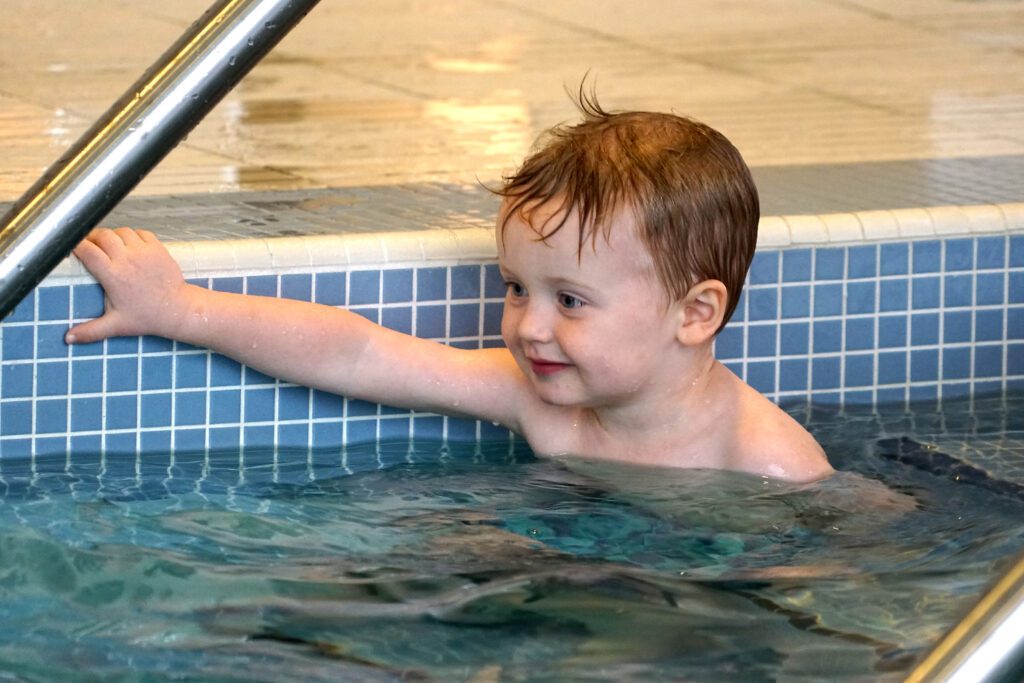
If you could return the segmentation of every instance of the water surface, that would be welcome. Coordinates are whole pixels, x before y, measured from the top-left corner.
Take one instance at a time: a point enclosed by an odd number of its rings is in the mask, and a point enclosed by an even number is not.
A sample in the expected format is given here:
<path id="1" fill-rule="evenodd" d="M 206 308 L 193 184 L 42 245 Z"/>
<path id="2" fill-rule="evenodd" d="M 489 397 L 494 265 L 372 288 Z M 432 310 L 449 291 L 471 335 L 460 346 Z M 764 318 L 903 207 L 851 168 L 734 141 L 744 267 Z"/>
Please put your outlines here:
<path id="1" fill-rule="evenodd" d="M 0 462 L 0 670 L 15 680 L 469 680 L 750 680 L 761 679 L 898 680 L 1024 546 L 1024 499 L 1019 469 L 1024 445 L 1024 397 L 1012 396 L 940 405 L 856 411 L 818 408 L 793 412 L 812 427 L 841 473 L 825 482 L 803 487 L 723 472 L 674 471 L 535 459 L 523 446 L 504 444 L 450 446 L 429 442 L 372 445 L 339 453 L 295 451 L 126 456 L 76 453 L 64 458 Z"/>

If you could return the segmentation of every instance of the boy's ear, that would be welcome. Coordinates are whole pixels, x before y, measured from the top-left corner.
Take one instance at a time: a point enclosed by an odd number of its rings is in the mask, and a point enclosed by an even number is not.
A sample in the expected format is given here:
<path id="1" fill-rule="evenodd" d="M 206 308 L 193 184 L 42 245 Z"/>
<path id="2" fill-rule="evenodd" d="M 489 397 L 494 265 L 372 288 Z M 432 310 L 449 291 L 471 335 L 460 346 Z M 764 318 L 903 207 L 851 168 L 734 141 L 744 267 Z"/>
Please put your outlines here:
<path id="1" fill-rule="evenodd" d="M 696 346 L 711 341 L 722 322 L 728 300 L 728 294 L 725 284 L 718 280 L 706 280 L 695 284 L 678 304 L 679 320 L 676 333 L 678 341 L 686 346 Z"/>

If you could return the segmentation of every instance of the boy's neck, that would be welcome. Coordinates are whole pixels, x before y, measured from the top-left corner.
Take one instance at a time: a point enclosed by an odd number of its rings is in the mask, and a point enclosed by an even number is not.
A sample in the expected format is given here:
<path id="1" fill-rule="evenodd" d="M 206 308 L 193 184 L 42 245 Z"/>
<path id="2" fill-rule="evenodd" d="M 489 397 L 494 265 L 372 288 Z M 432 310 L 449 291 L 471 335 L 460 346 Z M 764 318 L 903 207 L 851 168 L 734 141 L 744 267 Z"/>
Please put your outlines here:
<path id="1" fill-rule="evenodd" d="M 700 348 L 688 350 L 679 364 L 666 368 L 663 382 L 644 388 L 636 400 L 628 404 L 596 409 L 586 409 L 595 427 L 609 439 L 624 440 L 640 443 L 659 437 L 675 438 L 694 434 L 708 422 L 714 420 L 714 405 L 716 375 L 725 368 L 716 361 L 709 344 Z"/>

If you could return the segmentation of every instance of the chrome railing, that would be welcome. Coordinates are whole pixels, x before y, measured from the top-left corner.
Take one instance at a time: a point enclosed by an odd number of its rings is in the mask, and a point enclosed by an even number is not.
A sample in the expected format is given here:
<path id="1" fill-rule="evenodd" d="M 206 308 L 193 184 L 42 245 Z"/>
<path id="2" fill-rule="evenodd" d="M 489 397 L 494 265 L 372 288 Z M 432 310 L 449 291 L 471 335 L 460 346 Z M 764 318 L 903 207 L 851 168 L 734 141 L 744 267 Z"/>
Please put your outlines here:
<path id="1" fill-rule="evenodd" d="M 219 0 L 176 41 L 112 107 L 26 192 L 0 220 L 0 318 L 6 316 L 73 248 L 223 97 L 319 0 Z"/>
<path id="2" fill-rule="evenodd" d="M 965 618 L 944 637 L 905 680 L 909 683 L 938 681 L 952 683 L 1015 683 L 1024 680 L 1024 554 L 1016 562 L 981 599 Z"/>

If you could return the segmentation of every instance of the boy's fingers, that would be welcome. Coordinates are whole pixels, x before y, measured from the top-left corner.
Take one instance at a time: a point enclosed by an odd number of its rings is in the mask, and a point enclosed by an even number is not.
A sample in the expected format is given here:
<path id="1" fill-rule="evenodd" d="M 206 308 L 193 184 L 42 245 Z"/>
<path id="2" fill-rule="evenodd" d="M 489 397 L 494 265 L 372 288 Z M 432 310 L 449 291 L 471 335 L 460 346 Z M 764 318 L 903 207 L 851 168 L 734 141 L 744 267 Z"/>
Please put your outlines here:
<path id="1" fill-rule="evenodd" d="M 98 245 L 104 238 L 104 234 L 113 232 L 110 229 L 101 227 L 97 227 L 92 229 L 86 236 L 83 241 L 88 241 Z"/>
<path id="2" fill-rule="evenodd" d="M 104 315 L 102 317 L 74 326 L 67 331 L 65 337 L 66 344 L 76 344 L 89 343 L 102 340 L 115 335 L 114 326 L 115 321 L 111 315 Z"/>
<path id="3" fill-rule="evenodd" d="M 85 237 L 84 240 L 90 241 L 94 241 L 95 236 L 107 228 L 96 228 L 92 228 L 89 232 Z"/>
<path id="4" fill-rule="evenodd" d="M 110 259 L 105 251 L 87 238 L 77 245 L 73 251 L 73 253 L 92 274 L 104 273 L 110 264 Z"/>
<path id="5" fill-rule="evenodd" d="M 114 230 L 114 233 L 122 240 L 125 245 L 130 245 L 139 243 L 143 241 L 140 235 L 138 235 L 136 231 L 131 228 L 125 227 L 121 227 Z"/>
<path id="6" fill-rule="evenodd" d="M 125 242 L 119 234 L 109 229 L 99 229 L 90 233 L 88 240 L 97 245 L 110 256 L 114 256 L 125 251 Z"/>
<path id="7" fill-rule="evenodd" d="M 136 232 L 142 241 L 149 243 L 156 243 L 160 241 L 153 232 L 143 229 L 137 229 Z"/>

